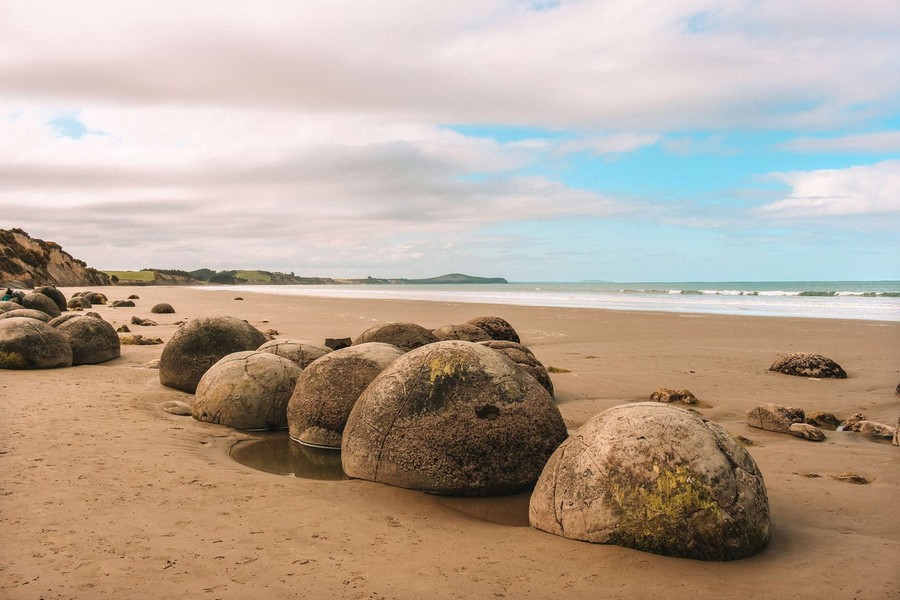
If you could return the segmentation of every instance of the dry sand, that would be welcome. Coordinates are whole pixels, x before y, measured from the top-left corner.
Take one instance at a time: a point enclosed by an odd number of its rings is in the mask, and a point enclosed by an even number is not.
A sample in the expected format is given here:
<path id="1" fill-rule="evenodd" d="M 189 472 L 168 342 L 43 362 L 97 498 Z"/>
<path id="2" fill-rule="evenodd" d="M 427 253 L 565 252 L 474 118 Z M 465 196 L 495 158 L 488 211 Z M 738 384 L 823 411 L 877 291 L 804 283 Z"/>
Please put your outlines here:
<path id="1" fill-rule="evenodd" d="M 278 476 L 250 469 L 228 458 L 229 447 L 249 435 L 163 412 L 156 406 L 167 400 L 192 400 L 189 395 L 161 386 L 147 362 L 159 357 L 163 346 L 123 346 L 121 358 L 104 364 L 43 371 L 0 371 L 0 597 L 5 598 L 504 598 L 899 598 L 900 588 L 900 449 L 849 433 L 829 432 L 826 442 L 815 443 L 747 427 L 744 412 L 764 401 L 830 411 L 843 418 L 857 412 L 892 425 L 900 414 L 900 323 L 647 313 L 442 303 L 301 298 L 250 293 L 220 292 L 150 287 L 102 289 L 114 301 L 138 293 L 137 308 L 95 309 L 118 327 L 135 315 L 159 321 L 159 327 L 131 327 L 133 331 L 169 339 L 179 320 L 206 315 L 233 315 L 293 338 L 354 337 L 375 322 L 404 320 L 432 327 L 493 314 L 508 319 L 543 363 L 571 371 L 553 375 L 559 407 L 571 429 L 612 405 L 647 399 L 657 387 L 686 388 L 711 407 L 700 412 L 756 444 L 748 449 L 764 473 L 772 515 L 772 536 L 767 550 L 747 560 L 719 563 L 670 558 L 612 546 L 594 545 L 553 536 L 527 527 L 527 496 L 474 500 L 437 497 L 363 481 L 316 481 Z M 779 353 L 804 350 L 832 357 L 850 373 L 847 380 L 812 380 L 770 373 L 767 368 Z M 850 470 L 872 481 L 858 486 L 828 477 Z M 149 307 L 162 300 L 175 305 L 176 315 L 150 315 Z"/>

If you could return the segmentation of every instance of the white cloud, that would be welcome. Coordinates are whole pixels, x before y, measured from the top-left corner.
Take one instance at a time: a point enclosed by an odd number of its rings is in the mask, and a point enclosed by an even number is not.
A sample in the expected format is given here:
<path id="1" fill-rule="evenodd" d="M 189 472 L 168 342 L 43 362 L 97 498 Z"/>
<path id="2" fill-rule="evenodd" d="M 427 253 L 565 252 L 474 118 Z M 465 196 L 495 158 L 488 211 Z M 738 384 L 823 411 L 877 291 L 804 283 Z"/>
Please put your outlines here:
<path id="1" fill-rule="evenodd" d="M 599 155 L 626 153 L 657 144 L 661 138 L 660 134 L 624 132 L 568 141 L 557 146 L 557 152 L 562 155 L 586 151 Z"/>
<path id="2" fill-rule="evenodd" d="M 860 215 L 881 215 L 900 212 L 900 160 L 889 160 L 870 165 L 838 169 L 801 172 L 775 173 L 770 176 L 787 184 L 791 189 L 790 193 L 784 198 L 763 206 L 758 210 L 761 214 L 779 217 L 840 217 Z"/>
<path id="3" fill-rule="evenodd" d="M 900 153 L 900 131 L 884 131 L 879 132 L 828 138 L 822 138 L 804 137 L 791 140 L 781 145 L 782 149 L 801 152 L 843 152 L 866 153 Z"/>

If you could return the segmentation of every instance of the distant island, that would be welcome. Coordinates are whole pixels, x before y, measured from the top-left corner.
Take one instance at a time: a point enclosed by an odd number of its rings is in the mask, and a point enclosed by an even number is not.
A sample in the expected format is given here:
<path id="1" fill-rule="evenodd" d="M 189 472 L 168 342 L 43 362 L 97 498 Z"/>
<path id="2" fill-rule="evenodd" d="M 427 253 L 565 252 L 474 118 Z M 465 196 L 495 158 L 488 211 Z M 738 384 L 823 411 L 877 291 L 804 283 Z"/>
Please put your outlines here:
<path id="1" fill-rule="evenodd" d="M 230 270 L 218 271 L 206 268 L 189 271 L 174 269 L 150 268 L 126 271 L 98 270 L 65 252 L 58 244 L 34 238 L 20 228 L 0 229 L 0 285 L 28 289 L 43 285 L 67 286 L 148 285 L 304 285 L 326 284 L 339 285 L 422 284 L 507 284 L 508 280 L 498 277 L 479 277 L 456 273 L 421 279 L 367 277 L 362 279 L 307 277 L 286 273 L 261 270 Z"/>

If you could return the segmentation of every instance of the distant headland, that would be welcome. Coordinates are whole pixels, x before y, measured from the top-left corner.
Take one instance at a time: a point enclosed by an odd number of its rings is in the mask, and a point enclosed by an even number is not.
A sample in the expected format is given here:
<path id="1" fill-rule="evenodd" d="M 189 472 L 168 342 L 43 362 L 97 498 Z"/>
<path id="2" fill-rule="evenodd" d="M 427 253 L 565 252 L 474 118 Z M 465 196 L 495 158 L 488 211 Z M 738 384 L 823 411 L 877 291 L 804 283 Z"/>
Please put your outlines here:
<path id="1" fill-rule="evenodd" d="M 507 280 L 500 277 L 480 277 L 456 273 L 421 279 L 369 277 L 358 279 L 297 276 L 293 273 L 259 270 L 226 270 L 220 271 L 204 268 L 191 271 L 173 269 L 153 268 L 125 271 L 99 270 L 88 266 L 84 261 L 74 258 L 55 243 L 33 238 L 22 229 L 14 228 L 9 230 L 0 229 L 0 285 L 20 288 L 31 288 L 42 285 L 71 286 L 140 285 L 317 285 L 447 284 L 507 284 Z"/>

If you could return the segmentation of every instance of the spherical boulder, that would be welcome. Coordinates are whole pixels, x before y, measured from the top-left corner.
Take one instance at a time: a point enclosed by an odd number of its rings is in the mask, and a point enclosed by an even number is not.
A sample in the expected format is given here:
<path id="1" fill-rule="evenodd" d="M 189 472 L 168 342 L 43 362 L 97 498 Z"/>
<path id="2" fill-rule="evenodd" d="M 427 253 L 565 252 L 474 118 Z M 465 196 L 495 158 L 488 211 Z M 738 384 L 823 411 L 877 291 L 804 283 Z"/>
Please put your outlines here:
<path id="1" fill-rule="evenodd" d="M 196 420 L 231 426 L 238 429 L 275 429 L 286 427 L 286 407 L 302 369 L 291 361 L 267 352 L 243 351 L 229 354 L 212 365 L 199 381 L 191 414 Z"/>
<path id="2" fill-rule="evenodd" d="M 58 324 L 57 328 L 70 342 L 72 349 L 72 365 L 93 364 L 104 362 L 119 357 L 121 353 L 121 344 L 117 333 L 111 324 L 103 320 L 88 316 L 68 319 Z"/>
<path id="3" fill-rule="evenodd" d="M 24 317 L 0 319 L 0 369 L 37 369 L 66 367 L 72 365 L 72 348 L 67 339 L 56 329 L 41 321 Z"/>
<path id="4" fill-rule="evenodd" d="M 27 309 L 37 310 L 48 314 L 52 318 L 60 316 L 61 311 L 54 301 L 49 297 L 43 294 L 37 293 L 31 293 L 24 296 L 22 304 Z"/>
<path id="5" fill-rule="evenodd" d="M 431 331 L 439 341 L 454 340 L 460 340 L 474 342 L 491 341 L 490 337 L 483 329 L 467 323 L 462 324 L 456 324 L 446 325 Z"/>
<path id="6" fill-rule="evenodd" d="M 486 332 L 491 339 L 495 340 L 510 341 L 520 343 L 520 337 L 514 328 L 505 320 L 499 317 L 493 316 L 483 316 L 471 319 L 466 323 L 478 327 Z"/>
<path id="7" fill-rule="evenodd" d="M 390 364 L 405 353 L 394 345 L 375 342 L 370 342 L 330 352 L 309 364 L 300 376 L 287 408 L 289 433 L 293 439 L 303 444 L 317 447 L 340 448 L 343 433 L 347 419 L 359 396 L 374 378 Z"/>
<path id="8" fill-rule="evenodd" d="M 56 304 L 60 311 L 66 311 L 67 307 L 67 301 L 63 293 L 53 286 L 42 286 L 34 289 L 34 293 L 40 293 L 50 298 Z"/>
<path id="9" fill-rule="evenodd" d="M 108 301 L 108 298 L 103 294 L 90 291 L 85 291 L 83 292 L 77 292 L 72 296 L 73 298 L 78 297 L 84 298 L 92 304 L 101 304 L 105 305 Z"/>
<path id="10" fill-rule="evenodd" d="M 707 560 L 732 560 L 758 553 L 768 542 L 770 521 L 767 494 L 761 473 L 750 455 L 721 426 L 685 409 L 650 402 L 616 406 L 592 418 L 556 450 L 546 465 L 530 499 L 529 521 L 533 527 L 565 537 L 597 543 L 612 544 L 670 556 Z"/>
<path id="11" fill-rule="evenodd" d="M 493 340 L 480 343 L 486 346 L 502 353 L 514 362 L 527 373 L 536 379 L 553 397 L 554 389 L 552 381 L 544 365 L 538 360 L 530 349 L 519 343 L 509 341 L 497 340 Z"/>
<path id="12" fill-rule="evenodd" d="M 392 322 L 388 323 L 381 323 L 371 327 L 363 332 L 353 341 L 353 345 L 374 342 L 387 343 L 398 347 L 405 351 L 409 351 L 431 343 L 438 341 L 432 332 L 417 324 L 404 322 Z"/>
<path id="13" fill-rule="evenodd" d="M 846 378 L 847 374 L 841 366 L 829 358 L 821 355 L 805 353 L 793 353 L 782 356 L 770 366 L 769 370 L 796 376 L 818 378 Z"/>
<path id="14" fill-rule="evenodd" d="M 49 323 L 51 320 L 51 316 L 39 310 L 19 308 L 0 313 L 0 319 L 15 318 L 28 318 L 38 320 L 45 323 Z"/>
<path id="15" fill-rule="evenodd" d="M 67 303 L 67 308 L 75 310 L 90 308 L 92 308 L 92 305 L 88 298 L 81 296 L 75 297 L 69 299 Z"/>
<path id="16" fill-rule="evenodd" d="M 158 303 L 151 308 L 150 312 L 156 314 L 168 314 L 175 313 L 175 309 L 173 308 L 171 304 L 165 303 Z"/>
<path id="17" fill-rule="evenodd" d="M 22 305 L 16 302 L 8 301 L 0 301 L 0 313 L 5 312 L 12 310 L 18 310 L 24 308 Z"/>
<path id="18" fill-rule="evenodd" d="M 225 356 L 234 352 L 255 350 L 266 341 L 265 335 L 247 322 L 237 318 L 228 316 L 204 317 L 191 320 L 175 332 L 164 347 L 160 359 L 159 379 L 163 385 L 187 392 L 193 393 L 202 376 L 212 365 Z"/>
<path id="19" fill-rule="evenodd" d="M 567 435 L 565 424 L 551 397 L 539 383 L 502 354 L 479 344 L 462 341 L 443 341 L 414 350 L 395 361 L 373 380 L 357 401 L 347 421 L 342 440 L 342 465 L 348 476 L 440 494 L 471 496 L 487 496 L 517 493 L 533 486 L 547 459 Z"/>
<path id="20" fill-rule="evenodd" d="M 265 343 L 258 348 L 259 351 L 268 352 L 290 360 L 302 368 L 304 368 L 317 359 L 332 351 L 330 349 L 321 345 L 316 344 L 310 341 L 297 339 L 275 339 Z"/>

